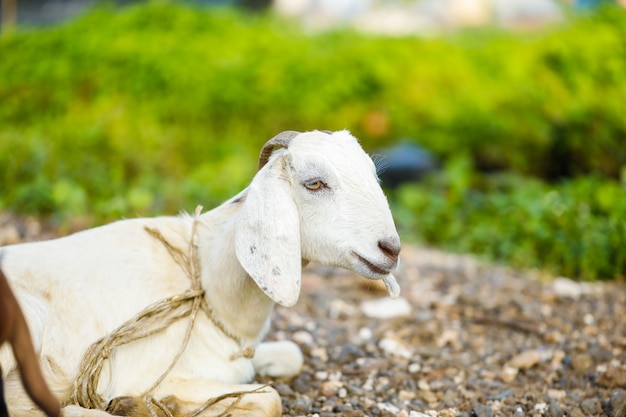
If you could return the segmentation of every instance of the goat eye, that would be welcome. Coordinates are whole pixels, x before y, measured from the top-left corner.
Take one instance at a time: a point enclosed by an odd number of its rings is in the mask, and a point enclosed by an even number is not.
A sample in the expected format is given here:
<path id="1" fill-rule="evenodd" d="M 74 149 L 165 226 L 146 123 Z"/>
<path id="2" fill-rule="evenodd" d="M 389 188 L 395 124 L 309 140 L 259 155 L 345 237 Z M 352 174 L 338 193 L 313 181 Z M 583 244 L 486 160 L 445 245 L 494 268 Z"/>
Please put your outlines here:
<path id="1" fill-rule="evenodd" d="M 324 185 L 324 183 L 320 180 L 310 180 L 312 181 L 308 181 L 304 182 L 304 186 L 308 189 L 312 191 L 316 191 L 321 190 Z"/>

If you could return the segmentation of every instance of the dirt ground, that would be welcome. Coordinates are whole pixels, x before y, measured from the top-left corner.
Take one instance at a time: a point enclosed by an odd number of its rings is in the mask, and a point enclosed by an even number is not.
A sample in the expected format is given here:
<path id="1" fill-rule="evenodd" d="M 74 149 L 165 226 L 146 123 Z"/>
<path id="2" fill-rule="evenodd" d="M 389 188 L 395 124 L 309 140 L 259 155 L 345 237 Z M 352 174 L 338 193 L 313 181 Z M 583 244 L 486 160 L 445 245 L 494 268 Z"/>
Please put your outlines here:
<path id="1" fill-rule="evenodd" d="M 380 283 L 369 281 L 345 271 L 313 265 L 305 269 L 301 299 L 294 308 L 276 308 L 270 339 L 291 339 L 300 345 L 305 357 L 305 364 L 299 376 L 290 380 L 258 379 L 275 387 L 282 396 L 285 416 L 382 416 L 420 417 L 425 416 L 595 416 L 626 417 L 626 285 L 622 283 L 578 283 L 565 278 L 541 279 L 535 274 L 484 264 L 470 257 L 454 255 L 435 250 L 405 245 L 397 277 L 402 289 L 400 299 L 391 300 Z M 0 215 L 0 245 L 19 241 L 53 237 L 58 232 L 41 226 L 36 220 Z"/>

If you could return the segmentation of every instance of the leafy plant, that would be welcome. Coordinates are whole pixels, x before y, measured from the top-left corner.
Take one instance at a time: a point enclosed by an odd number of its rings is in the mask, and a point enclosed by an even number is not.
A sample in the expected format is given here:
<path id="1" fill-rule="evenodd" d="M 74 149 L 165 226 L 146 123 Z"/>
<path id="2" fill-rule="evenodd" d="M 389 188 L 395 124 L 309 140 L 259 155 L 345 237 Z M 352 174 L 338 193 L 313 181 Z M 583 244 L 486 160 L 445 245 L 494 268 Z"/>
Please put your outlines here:
<path id="1" fill-rule="evenodd" d="M 370 151 L 386 147 L 401 139 L 420 143 L 448 163 L 445 174 L 432 182 L 399 192 L 400 224 L 423 240 L 478 253 L 530 266 L 551 265 L 567 274 L 605 278 L 623 275 L 621 187 L 618 182 L 626 166 L 626 119 L 622 114 L 626 93 L 626 14 L 615 9 L 578 17 L 551 30 L 530 34 L 510 34 L 491 29 L 432 39 L 409 37 L 389 39 L 344 30 L 312 35 L 290 23 L 268 15 L 251 15 L 232 10 L 150 2 L 118 9 L 103 7 L 62 26 L 21 30 L 0 39 L 0 210 L 50 215 L 62 224 L 75 216 L 90 216 L 94 224 L 124 216 L 192 211 L 198 203 L 210 208 L 243 188 L 255 172 L 256 155 L 261 144 L 281 130 L 350 129 Z M 501 172 L 496 181 L 484 173 Z"/>

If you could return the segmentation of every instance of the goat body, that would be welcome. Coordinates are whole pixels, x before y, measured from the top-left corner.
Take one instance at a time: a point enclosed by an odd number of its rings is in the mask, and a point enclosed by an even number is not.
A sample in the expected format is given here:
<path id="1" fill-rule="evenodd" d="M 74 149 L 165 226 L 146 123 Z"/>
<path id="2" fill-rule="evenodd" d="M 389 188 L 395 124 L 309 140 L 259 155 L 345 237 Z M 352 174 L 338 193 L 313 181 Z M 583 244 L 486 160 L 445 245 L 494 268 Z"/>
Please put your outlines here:
<path id="1" fill-rule="evenodd" d="M 89 346 L 156 301 L 187 291 L 192 281 L 162 243 L 146 230 L 157 230 L 171 246 L 185 250 L 195 241 L 204 300 L 214 316 L 199 312 L 183 354 L 152 395 L 156 397 L 175 396 L 185 408 L 196 407 L 210 397 L 260 387 L 249 383 L 256 371 L 276 376 L 295 376 L 303 361 L 298 347 L 290 342 L 260 343 L 270 327 L 269 318 L 275 302 L 289 307 L 298 300 L 302 261 L 312 261 L 351 269 L 370 279 L 388 279 L 398 260 L 399 241 L 384 194 L 377 183 L 374 165 L 347 131 L 330 134 L 318 131 L 291 135 L 285 149 L 274 152 L 247 189 L 218 207 L 195 218 L 190 216 L 147 218 L 120 221 L 54 240 L 2 247 L 2 266 L 26 316 L 47 382 L 64 403 L 68 403 L 82 359 Z M 170 365 L 185 337 L 188 320 L 178 320 L 160 332 L 119 347 L 111 353 L 98 381 L 98 393 L 107 401 L 120 396 L 139 396 L 146 392 Z M 19 385 L 12 356 L 6 347 L 0 350 L 0 362 L 6 382 L 6 398 L 13 417 L 33 416 L 33 408 Z M 233 415 L 281 415 L 280 399 L 274 390 L 268 388 L 246 396 L 230 410 Z M 66 416 L 108 416 L 107 412 L 70 405 L 63 410 Z M 252 360 L 237 354 L 247 347 L 258 347 Z"/>

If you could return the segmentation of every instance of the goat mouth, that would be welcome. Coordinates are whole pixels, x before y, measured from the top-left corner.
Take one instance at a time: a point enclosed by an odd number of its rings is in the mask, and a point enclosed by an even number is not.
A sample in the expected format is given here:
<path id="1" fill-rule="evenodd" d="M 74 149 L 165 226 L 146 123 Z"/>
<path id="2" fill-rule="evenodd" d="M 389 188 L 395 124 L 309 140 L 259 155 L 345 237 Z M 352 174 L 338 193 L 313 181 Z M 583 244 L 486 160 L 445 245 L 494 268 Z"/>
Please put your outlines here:
<path id="1" fill-rule="evenodd" d="M 355 252 L 352 252 L 355 257 L 373 273 L 379 275 L 388 275 L 391 271 L 387 269 L 384 269 L 377 265 L 376 265 L 367 259 Z"/>

